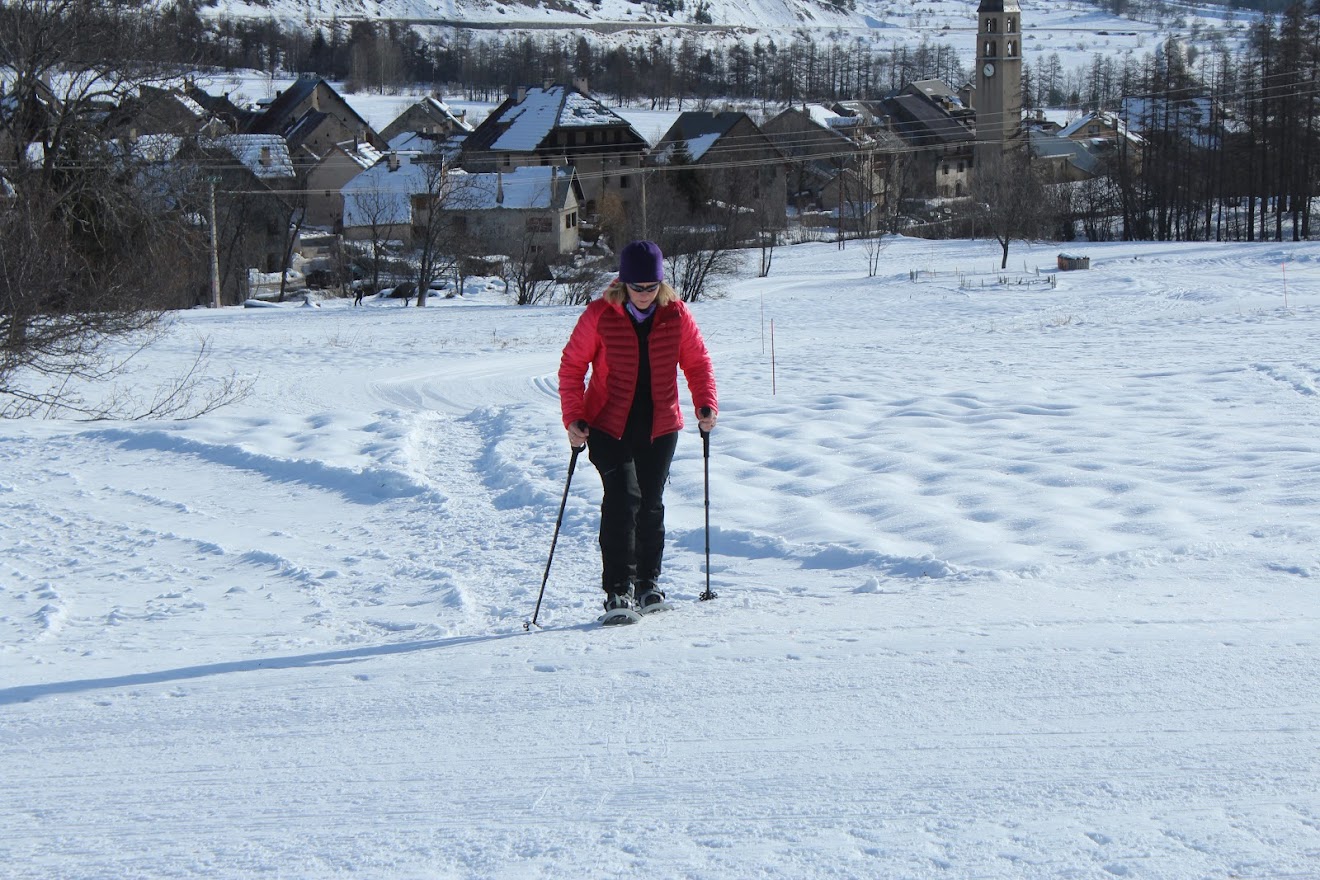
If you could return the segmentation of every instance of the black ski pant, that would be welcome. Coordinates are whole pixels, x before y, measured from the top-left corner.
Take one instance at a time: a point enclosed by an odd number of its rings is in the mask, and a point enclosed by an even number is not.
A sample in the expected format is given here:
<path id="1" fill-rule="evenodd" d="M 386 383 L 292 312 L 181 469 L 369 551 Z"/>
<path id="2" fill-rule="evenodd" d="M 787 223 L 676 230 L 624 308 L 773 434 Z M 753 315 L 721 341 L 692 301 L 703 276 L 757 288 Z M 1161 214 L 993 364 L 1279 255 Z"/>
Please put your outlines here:
<path id="1" fill-rule="evenodd" d="M 626 592 L 631 584 L 657 581 L 660 574 L 665 537 L 663 494 L 676 448 L 678 433 L 665 434 L 652 441 L 648 432 L 629 430 L 622 439 L 615 439 L 597 428 L 588 436 L 589 458 L 600 474 L 603 487 L 599 541 L 602 555 L 602 586 L 608 592 Z"/>

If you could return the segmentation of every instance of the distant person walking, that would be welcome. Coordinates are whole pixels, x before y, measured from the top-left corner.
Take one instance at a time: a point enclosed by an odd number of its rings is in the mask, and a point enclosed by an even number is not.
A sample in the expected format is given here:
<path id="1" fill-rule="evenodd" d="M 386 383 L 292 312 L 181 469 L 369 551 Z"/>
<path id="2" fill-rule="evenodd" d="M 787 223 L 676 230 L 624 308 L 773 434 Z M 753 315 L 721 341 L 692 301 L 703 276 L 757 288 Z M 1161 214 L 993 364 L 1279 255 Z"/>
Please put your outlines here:
<path id="1" fill-rule="evenodd" d="M 710 431 L 716 424 L 718 408 L 715 382 L 710 356 L 692 314 L 664 278 L 662 250 L 652 241 L 633 241 L 620 250 L 618 277 L 583 312 L 563 350 L 558 376 L 563 423 L 573 448 L 585 445 L 603 483 L 599 538 L 605 611 L 646 610 L 663 603 L 665 596 L 658 586 L 665 540 L 663 493 L 683 421 L 677 379 L 678 369 L 684 373 L 701 430 Z"/>

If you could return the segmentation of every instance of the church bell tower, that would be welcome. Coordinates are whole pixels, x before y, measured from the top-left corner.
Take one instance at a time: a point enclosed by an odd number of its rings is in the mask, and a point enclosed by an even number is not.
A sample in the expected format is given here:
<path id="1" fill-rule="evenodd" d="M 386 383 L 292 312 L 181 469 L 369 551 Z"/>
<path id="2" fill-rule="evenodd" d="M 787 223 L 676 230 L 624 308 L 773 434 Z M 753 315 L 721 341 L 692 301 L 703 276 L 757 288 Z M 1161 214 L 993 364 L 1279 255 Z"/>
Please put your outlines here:
<path id="1" fill-rule="evenodd" d="M 1021 12 L 1018 0 L 980 0 L 978 11 L 975 94 L 976 137 L 975 166 L 985 165 L 985 159 L 993 159 L 1022 146 L 1021 122 L 1022 110 L 1021 84 L 1022 68 L 1022 39 Z"/>

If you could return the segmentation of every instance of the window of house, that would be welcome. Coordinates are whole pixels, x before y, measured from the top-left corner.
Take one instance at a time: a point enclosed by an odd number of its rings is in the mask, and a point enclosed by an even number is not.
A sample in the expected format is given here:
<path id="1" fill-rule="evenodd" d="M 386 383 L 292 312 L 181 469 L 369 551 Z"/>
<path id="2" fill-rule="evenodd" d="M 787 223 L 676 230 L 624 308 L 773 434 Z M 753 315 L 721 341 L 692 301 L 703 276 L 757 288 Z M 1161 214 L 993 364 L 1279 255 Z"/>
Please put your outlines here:
<path id="1" fill-rule="evenodd" d="M 1087 130 L 1089 135 L 1098 135 L 1100 131 L 1100 128 L 1098 124 L 1090 124 Z"/>
<path id="2" fill-rule="evenodd" d="M 950 172 L 950 165 L 946 164 L 942 166 L 942 174 L 947 176 Z"/>
<path id="3" fill-rule="evenodd" d="M 630 175 L 621 175 L 619 185 L 621 189 L 629 188 L 630 184 Z"/>
<path id="4" fill-rule="evenodd" d="M 531 216 L 526 219 L 525 230 L 529 233 L 548 233 L 552 231 L 552 226 L 550 218 L 545 216 Z"/>
<path id="5" fill-rule="evenodd" d="M 574 229 L 577 225 L 577 212 L 571 212 L 565 216 L 565 229 Z"/>
<path id="6" fill-rule="evenodd" d="M 957 164 L 957 170 L 959 174 L 964 173 L 965 169 L 965 162 L 960 160 Z"/>

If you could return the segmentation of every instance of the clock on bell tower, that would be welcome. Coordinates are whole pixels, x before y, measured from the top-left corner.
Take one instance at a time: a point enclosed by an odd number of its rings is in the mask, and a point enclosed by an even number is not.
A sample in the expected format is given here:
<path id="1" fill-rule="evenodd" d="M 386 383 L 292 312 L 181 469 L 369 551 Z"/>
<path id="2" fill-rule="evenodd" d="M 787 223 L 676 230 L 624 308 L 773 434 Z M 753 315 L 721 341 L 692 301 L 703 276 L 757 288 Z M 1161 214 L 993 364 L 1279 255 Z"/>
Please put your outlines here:
<path id="1" fill-rule="evenodd" d="M 976 85 L 975 104 L 977 146 L 975 164 L 980 165 L 985 157 L 1000 155 L 1021 145 L 1021 76 L 1022 54 L 1021 12 L 1018 0 L 980 0 L 977 15 Z"/>

